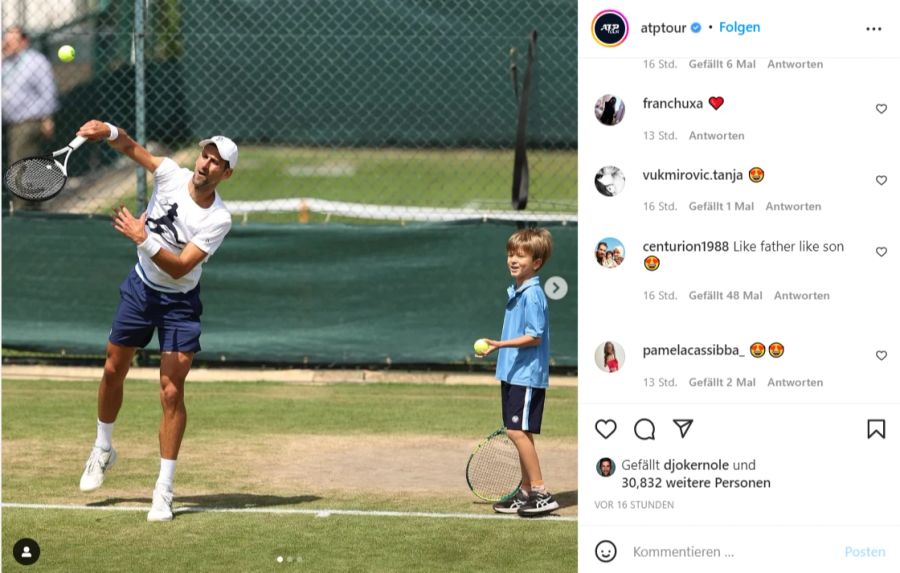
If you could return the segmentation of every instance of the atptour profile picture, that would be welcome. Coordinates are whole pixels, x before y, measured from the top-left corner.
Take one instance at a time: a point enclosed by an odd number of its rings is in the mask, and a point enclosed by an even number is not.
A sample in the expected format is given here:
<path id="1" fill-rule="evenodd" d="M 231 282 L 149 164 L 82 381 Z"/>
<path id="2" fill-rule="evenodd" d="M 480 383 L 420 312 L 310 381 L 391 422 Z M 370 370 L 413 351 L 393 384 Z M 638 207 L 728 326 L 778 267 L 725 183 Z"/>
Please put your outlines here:
<path id="1" fill-rule="evenodd" d="M 610 9 L 599 12 L 594 18 L 592 24 L 592 33 L 594 38 L 601 46 L 608 47 L 616 47 L 622 44 L 628 36 L 629 29 L 628 22 L 624 15 L 620 12 Z"/>

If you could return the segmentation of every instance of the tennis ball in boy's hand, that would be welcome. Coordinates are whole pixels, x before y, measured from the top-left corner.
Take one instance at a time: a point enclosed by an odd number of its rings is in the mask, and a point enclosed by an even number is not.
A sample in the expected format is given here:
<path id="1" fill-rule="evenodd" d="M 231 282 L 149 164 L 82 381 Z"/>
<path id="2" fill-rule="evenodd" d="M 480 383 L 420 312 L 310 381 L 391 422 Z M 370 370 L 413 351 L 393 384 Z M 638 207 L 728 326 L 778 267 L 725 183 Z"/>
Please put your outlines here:
<path id="1" fill-rule="evenodd" d="M 75 49 L 70 45 L 64 45 L 59 48 L 58 53 L 58 58 L 63 62 L 70 62 L 74 60 L 75 56 Z"/>
<path id="2" fill-rule="evenodd" d="M 477 354 L 483 354 L 487 352 L 491 347 L 485 339 L 478 339 L 474 344 L 474 349 Z"/>

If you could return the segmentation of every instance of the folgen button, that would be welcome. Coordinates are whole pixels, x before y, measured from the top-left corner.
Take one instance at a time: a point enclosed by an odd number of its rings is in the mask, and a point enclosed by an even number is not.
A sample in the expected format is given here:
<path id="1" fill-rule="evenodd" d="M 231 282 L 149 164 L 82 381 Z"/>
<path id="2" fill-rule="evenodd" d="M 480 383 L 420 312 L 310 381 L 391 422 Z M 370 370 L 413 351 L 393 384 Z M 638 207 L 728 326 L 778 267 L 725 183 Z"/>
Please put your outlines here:
<path id="1" fill-rule="evenodd" d="M 761 32 L 761 25 L 754 23 L 747 24 L 738 22 L 736 21 L 731 23 L 722 21 L 720 24 L 720 32 L 735 33 L 742 36 L 748 33 L 756 33 Z"/>

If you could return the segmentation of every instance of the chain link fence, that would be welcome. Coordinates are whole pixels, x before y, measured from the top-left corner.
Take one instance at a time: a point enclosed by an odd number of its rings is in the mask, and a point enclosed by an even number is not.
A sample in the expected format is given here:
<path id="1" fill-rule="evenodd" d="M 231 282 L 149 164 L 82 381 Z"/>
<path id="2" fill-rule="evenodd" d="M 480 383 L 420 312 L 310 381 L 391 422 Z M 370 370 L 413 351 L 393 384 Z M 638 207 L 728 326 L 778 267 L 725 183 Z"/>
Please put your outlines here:
<path id="1" fill-rule="evenodd" d="M 83 122 L 93 117 L 120 125 L 133 135 L 142 133 L 151 152 L 172 157 L 182 165 L 192 167 L 200 138 L 225 134 L 240 145 L 240 166 L 220 191 L 237 220 L 293 223 L 440 220 L 496 218 L 574 221 L 576 212 L 576 2 L 529 0 L 514 3 L 455 0 L 353 1 L 151 0 L 145 4 L 106 0 L 2 0 L 4 29 L 17 24 L 28 34 L 28 44 L 4 45 L 3 79 L 4 167 L 23 154 L 43 153 L 64 146 Z M 4 214 L 37 209 L 58 213 L 105 214 L 114 204 L 140 205 L 135 166 L 103 145 L 91 144 L 79 149 L 69 161 L 70 182 L 60 196 L 43 204 L 20 205 L 4 193 Z M 517 212 L 511 207 L 513 164 L 521 83 L 527 66 L 528 34 L 536 29 L 538 36 L 526 125 L 530 186 L 527 211 Z M 47 69 L 52 75 L 56 104 L 44 102 L 47 88 L 38 80 Z M 76 49 L 75 61 L 65 63 L 56 58 L 57 48 L 68 43 Z M 143 38 L 143 59 L 134 47 Z M 134 28 L 143 16 L 144 31 Z"/>

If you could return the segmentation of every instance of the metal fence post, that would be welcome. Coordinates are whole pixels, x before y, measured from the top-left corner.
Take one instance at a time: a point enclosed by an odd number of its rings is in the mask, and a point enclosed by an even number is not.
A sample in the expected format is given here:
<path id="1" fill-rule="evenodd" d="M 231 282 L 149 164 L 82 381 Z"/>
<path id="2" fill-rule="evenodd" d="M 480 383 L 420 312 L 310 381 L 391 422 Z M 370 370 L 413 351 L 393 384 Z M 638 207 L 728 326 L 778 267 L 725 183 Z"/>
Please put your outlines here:
<path id="1" fill-rule="evenodd" d="M 146 145 L 145 118 L 145 54 L 144 50 L 145 30 L 145 0 L 135 0 L 134 41 L 135 89 L 135 131 L 136 141 L 142 145 Z M 147 190 L 145 169 L 139 165 L 136 170 L 137 183 L 136 206 L 136 213 L 143 213 L 147 203 Z"/>

